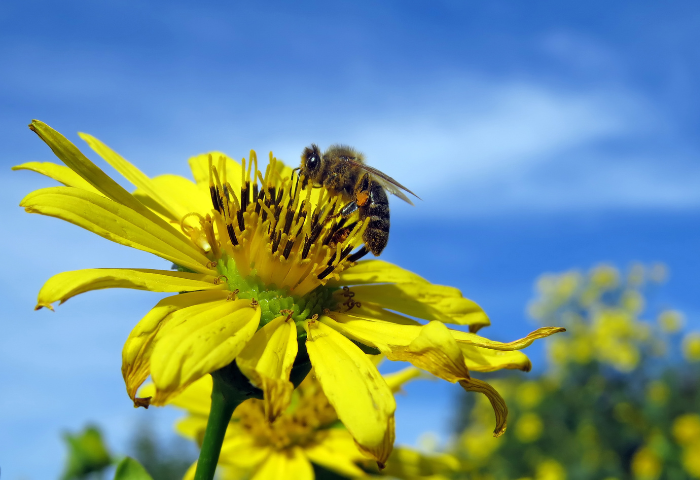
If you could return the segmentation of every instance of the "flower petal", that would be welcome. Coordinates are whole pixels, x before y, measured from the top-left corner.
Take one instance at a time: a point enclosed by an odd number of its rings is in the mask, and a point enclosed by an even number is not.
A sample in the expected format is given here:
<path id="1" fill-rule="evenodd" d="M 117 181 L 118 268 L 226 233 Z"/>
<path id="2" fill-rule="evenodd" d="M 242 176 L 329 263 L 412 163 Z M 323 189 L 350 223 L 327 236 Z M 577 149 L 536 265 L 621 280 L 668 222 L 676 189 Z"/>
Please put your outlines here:
<path id="1" fill-rule="evenodd" d="M 86 133 L 77 134 L 100 156 L 127 179 L 131 183 L 146 194 L 164 208 L 169 213 L 168 217 L 175 222 L 179 222 L 188 212 L 177 202 L 172 202 L 165 199 L 157 185 L 154 184 L 150 178 L 133 165 L 99 140 Z"/>
<path id="2" fill-rule="evenodd" d="M 316 464 L 335 472 L 344 477 L 351 478 L 363 477 L 366 474 L 353 462 L 363 460 L 364 457 L 357 448 L 354 440 L 349 432 L 342 428 L 332 428 L 324 432 L 325 437 L 319 442 L 306 447 L 305 452 L 310 461 Z"/>
<path id="3" fill-rule="evenodd" d="M 218 151 L 214 151 L 193 157 L 188 160 L 194 178 L 197 185 L 206 188 L 207 193 L 209 188 L 209 180 L 210 176 L 209 167 L 209 157 L 211 157 L 214 165 L 220 170 L 219 165 L 220 159 L 224 159 L 226 174 L 226 179 L 237 192 L 241 188 L 242 168 L 242 164 Z M 223 171 L 218 172 L 223 176 Z M 225 180 L 222 178 L 222 182 Z"/>
<path id="4" fill-rule="evenodd" d="M 492 406 L 496 417 L 496 426 L 493 435 L 495 437 L 499 437 L 506 431 L 506 427 L 508 411 L 505 401 L 497 391 L 492 386 L 485 382 L 474 378 L 461 380 L 459 383 L 465 390 L 470 391 L 478 392 L 486 395 Z"/>
<path id="5" fill-rule="evenodd" d="M 271 452 L 267 459 L 258 469 L 251 480 L 277 480 L 286 478 L 298 480 L 314 480 L 314 472 L 311 464 L 298 446 L 284 450 Z"/>
<path id="6" fill-rule="evenodd" d="M 489 349 L 508 351 L 513 350 L 519 350 L 525 348 L 533 343 L 536 339 L 544 338 L 556 333 L 564 332 L 567 330 L 562 327 L 541 327 L 527 335 L 526 337 L 507 343 L 493 341 L 472 333 L 458 331 L 452 330 L 453 336 L 460 344 L 473 345 Z"/>
<path id="7" fill-rule="evenodd" d="M 63 165 L 59 165 L 51 162 L 29 162 L 12 167 L 12 170 L 28 170 L 36 172 L 58 181 L 63 184 L 70 187 L 80 188 L 100 194 L 101 193 L 79 175 L 69 168 Z"/>
<path id="8" fill-rule="evenodd" d="M 488 317 L 477 303 L 465 298 L 458 289 L 451 287 L 431 284 L 427 283 L 406 283 L 352 286 L 351 290 L 354 294 L 353 300 L 362 304 L 371 304 L 421 319 L 474 326 L 480 328 L 490 324 Z"/>
<path id="9" fill-rule="evenodd" d="M 80 150 L 62 135 L 44 123 L 34 119 L 29 126 L 52 150 L 56 156 L 70 168 L 103 194 L 114 201 L 131 209 L 149 220 L 172 236 L 185 242 L 187 238 L 142 204 L 127 191 L 112 179 L 80 152 Z"/>
<path id="10" fill-rule="evenodd" d="M 379 284 L 390 283 L 429 283 L 425 279 L 414 273 L 387 262 L 380 260 L 364 260 L 359 262 L 351 268 L 344 270 L 340 275 L 338 280 L 329 280 L 326 285 L 332 287 L 338 287 L 354 285 Z"/>
<path id="11" fill-rule="evenodd" d="M 280 316 L 271 321 L 255 333 L 252 338 L 236 358 L 236 362 L 242 373 L 248 377 L 253 385 L 264 391 L 264 407 L 267 418 L 271 422 L 289 406 L 294 388 L 293 384 L 289 380 L 289 376 L 298 351 L 297 334 L 296 324 L 289 317 Z"/>
<path id="12" fill-rule="evenodd" d="M 396 405 L 390 389 L 370 359 L 352 342 L 325 324 L 318 321 L 310 320 L 304 323 L 307 334 L 306 346 L 317 378 L 328 399 L 335 409 L 340 419 L 364 451 L 370 454 L 380 463 L 385 463 L 393 446 L 393 418 Z"/>
<path id="13" fill-rule="evenodd" d="M 169 397 L 177 393 L 199 378 L 231 363 L 256 331 L 260 320 L 261 312 L 259 305 L 251 300 L 222 301 L 208 310 L 188 316 L 177 322 L 171 321 L 161 329 L 155 343 L 151 359 L 151 376 L 158 390 L 152 402 L 158 405 L 165 403 Z"/>
<path id="14" fill-rule="evenodd" d="M 399 371 L 383 375 L 385 380 L 393 393 L 396 393 L 400 391 L 402 386 L 406 383 L 421 376 L 421 371 L 414 367 L 409 366 Z"/>
<path id="15" fill-rule="evenodd" d="M 150 362 L 154 347 L 154 339 L 161 329 L 171 321 L 180 322 L 190 316 L 213 308 L 227 299 L 228 291 L 204 291 L 176 295 L 163 299 L 140 320 L 131 332 L 125 343 L 122 353 L 122 374 L 124 378 L 129 396 L 134 400 L 139 387 L 150 374 Z"/>
<path id="16" fill-rule="evenodd" d="M 210 194 L 208 189 L 202 189 L 186 178 L 176 175 L 165 174 L 155 177 L 151 179 L 152 184 L 157 188 L 163 201 L 172 205 L 178 205 L 177 209 L 186 213 L 198 213 L 204 216 L 213 209 Z M 142 190 L 138 189 L 132 193 L 140 202 L 164 216 L 167 216 L 167 212 L 155 201 Z"/>
<path id="17" fill-rule="evenodd" d="M 127 288 L 160 292 L 179 292 L 209 290 L 221 290 L 227 288 L 224 283 L 218 284 L 215 276 L 193 273 L 145 269 L 105 269 L 91 269 L 63 272 L 52 277 L 46 282 L 39 292 L 36 309 L 44 307 L 52 309 L 52 303 L 58 301 L 62 303 L 72 297 L 85 292 L 109 288 Z"/>
<path id="18" fill-rule="evenodd" d="M 35 191 L 26 196 L 20 204 L 28 213 L 38 213 L 63 219 L 115 242 L 152 253 L 180 265 L 201 273 L 210 273 L 214 271 L 206 267 L 209 260 L 189 243 L 171 234 L 133 210 L 103 196 L 80 189 L 68 187 L 54 187 Z"/>
<path id="19" fill-rule="evenodd" d="M 510 351 L 502 351 L 482 348 L 464 344 L 460 344 L 460 348 L 465 358 L 466 363 L 470 371 L 489 372 L 504 369 L 515 369 L 527 372 L 531 370 L 532 366 L 531 362 L 525 354 L 518 350 Z"/>

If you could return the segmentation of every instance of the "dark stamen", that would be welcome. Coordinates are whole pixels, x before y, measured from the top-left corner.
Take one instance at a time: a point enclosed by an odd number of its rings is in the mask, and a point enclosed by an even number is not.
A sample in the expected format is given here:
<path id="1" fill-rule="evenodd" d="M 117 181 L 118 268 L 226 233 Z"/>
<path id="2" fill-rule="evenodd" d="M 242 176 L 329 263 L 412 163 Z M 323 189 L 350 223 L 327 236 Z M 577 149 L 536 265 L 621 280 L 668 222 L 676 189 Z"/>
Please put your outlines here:
<path id="1" fill-rule="evenodd" d="M 362 248 L 355 253 L 349 256 L 348 259 L 349 262 L 355 262 L 364 257 L 368 252 L 369 254 L 369 250 L 366 245 L 363 245 Z"/>
<path id="2" fill-rule="evenodd" d="M 222 208 L 219 200 L 219 196 L 215 186 L 210 186 L 210 193 L 214 209 L 218 211 L 220 213 L 222 212 Z"/>
<path id="3" fill-rule="evenodd" d="M 322 272 L 317 276 L 318 279 L 322 279 L 329 275 L 335 269 L 335 265 L 330 265 Z"/>
<path id="4" fill-rule="evenodd" d="M 227 223 L 227 229 L 229 237 L 231 241 L 234 246 L 238 245 L 238 243 L 233 226 L 231 223 Z"/>

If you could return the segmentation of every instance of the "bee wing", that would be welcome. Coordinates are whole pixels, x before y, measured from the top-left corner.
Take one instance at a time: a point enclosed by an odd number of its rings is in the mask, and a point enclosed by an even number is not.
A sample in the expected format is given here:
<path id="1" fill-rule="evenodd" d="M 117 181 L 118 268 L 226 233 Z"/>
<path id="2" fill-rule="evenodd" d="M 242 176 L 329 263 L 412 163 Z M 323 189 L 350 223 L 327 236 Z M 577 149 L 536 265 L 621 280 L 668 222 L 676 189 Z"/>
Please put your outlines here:
<path id="1" fill-rule="evenodd" d="M 419 199 L 421 198 L 404 186 L 399 183 L 391 177 L 376 169 L 370 166 L 355 160 L 350 160 L 349 158 L 348 162 L 361 169 L 366 171 L 372 175 L 374 181 L 378 181 L 387 191 L 393 194 L 411 205 L 415 205 L 412 202 L 401 190 L 404 190 Z"/>

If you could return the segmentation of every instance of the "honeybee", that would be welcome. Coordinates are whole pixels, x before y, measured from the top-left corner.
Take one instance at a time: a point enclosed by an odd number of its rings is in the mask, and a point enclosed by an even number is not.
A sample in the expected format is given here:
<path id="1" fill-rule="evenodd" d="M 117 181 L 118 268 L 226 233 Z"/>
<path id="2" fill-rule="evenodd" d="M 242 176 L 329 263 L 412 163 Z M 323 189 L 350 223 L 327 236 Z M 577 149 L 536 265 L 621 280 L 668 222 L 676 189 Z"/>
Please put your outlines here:
<path id="1" fill-rule="evenodd" d="M 379 255 L 388 243 L 390 224 L 390 216 L 387 191 L 393 194 L 412 205 L 411 201 L 402 191 L 409 193 L 419 199 L 419 197 L 392 178 L 365 163 L 364 155 L 348 146 L 342 145 L 332 145 L 322 155 L 317 145 L 313 144 L 304 149 L 301 157 L 300 174 L 306 178 L 306 183 L 316 186 L 322 186 L 335 193 L 339 194 L 348 202 L 340 211 L 340 215 L 345 219 L 357 210 L 361 221 L 370 217 L 369 223 L 363 235 L 364 246 L 357 252 L 349 257 L 352 262 L 357 260 L 371 251 L 375 256 Z"/>

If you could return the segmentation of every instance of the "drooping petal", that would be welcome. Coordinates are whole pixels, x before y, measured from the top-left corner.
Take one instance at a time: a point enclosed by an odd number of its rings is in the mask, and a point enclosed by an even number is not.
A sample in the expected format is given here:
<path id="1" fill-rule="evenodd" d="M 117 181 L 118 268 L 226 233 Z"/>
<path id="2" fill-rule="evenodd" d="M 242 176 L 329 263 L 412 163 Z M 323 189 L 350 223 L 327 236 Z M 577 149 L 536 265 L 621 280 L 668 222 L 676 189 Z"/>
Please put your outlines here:
<path id="1" fill-rule="evenodd" d="M 162 300 L 144 317 L 140 320 L 131 332 L 125 343 L 122 353 L 122 372 L 128 393 L 131 398 L 135 399 L 139 387 L 150 374 L 150 362 L 154 347 L 154 340 L 157 334 L 171 321 L 182 322 L 190 316 L 213 308 L 226 300 L 229 292 L 223 291 L 203 291 L 171 296 Z"/>
<path id="2" fill-rule="evenodd" d="M 164 210 L 168 212 L 168 216 L 172 221 L 179 222 L 188 212 L 177 202 L 172 202 L 165 198 L 159 187 L 153 183 L 151 179 L 142 172 L 136 167 L 99 140 L 85 133 L 79 133 L 79 135 L 92 149 L 136 187 L 147 194 L 150 198 L 157 202 Z"/>
<path id="3" fill-rule="evenodd" d="M 182 241 L 186 241 L 186 237 L 142 204 L 127 191 L 112 179 L 80 152 L 80 150 L 63 136 L 44 123 L 34 119 L 29 126 L 52 150 L 56 156 L 70 168 L 104 195 L 118 203 L 127 207 L 149 220 L 172 236 L 178 238 Z"/>
<path id="4" fill-rule="evenodd" d="M 358 467 L 355 462 L 363 459 L 364 457 L 357 448 L 354 440 L 349 432 L 342 428 L 332 428 L 323 432 L 323 439 L 319 442 L 311 445 L 305 448 L 305 452 L 310 461 L 348 478 L 354 478 L 366 476 L 363 470 Z"/>
<path id="5" fill-rule="evenodd" d="M 170 322 L 161 329 L 156 339 L 151 359 L 151 376 L 157 389 L 156 395 L 151 402 L 157 405 L 165 403 L 169 397 L 177 393 L 199 378 L 231 363 L 256 331 L 260 320 L 261 310 L 257 302 L 246 300 L 224 301 L 208 310 L 184 318 L 179 322 Z"/>
<path id="6" fill-rule="evenodd" d="M 252 480 L 277 480 L 286 478 L 298 480 L 314 480 L 314 473 L 311 464 L 298 446 L 284 450 L 271 452 L 267 459 L 259 467 L 252 478 Z"/>
<path id="7" fill-rule="evenodd" d="M 350 432 L 363 450 L 373 456 L 379 464 L 385 463 L 393 445 L 393 419 L 396 406 L 392 392 L 370 359 L 352 342 L 325 324 L 318 321 L 311 320 L 304 323 L 307 334 L 306 346 L 317 378 L 330 402 L 336 410 L 339 418 Z"/>
<path id="8" fill-rule="evenodd" d="M 69 168 L 63 165 L 59 165 L 51 162 L 28 162 L 23 164 L 12 167 L 12 170 L 28 170 L 36 172 L 58 181 L 66 186 L 80 188 L 100 194 L 101 193 L 79 175 Z"/>
<path id="9" fill-rule="evenodd" d="M 210 401 L 213 385 L 212 377 L 209 375 L 205 375 L 194 382 L 179 394 L 171 399 L 168 403 L 169 406 L 173 406 L 185 410 L 193 417 L 201 417 L 206 421 L 210 412 L 211 403 Z M 140 397 L 153 397 L 157 391 L 154 384 L 149 382 L 140 389 L 138 393 Z"/>
<path id="10" fill-rule="evenodd" d="M 449 323 L 474 326 L 480 328 L 490 324 L 488 317 L 477 303 L 465 298 L 457 288 L 426 283 L 405 283 L 352 286 L 351 290 L 354 294 L 353 300 L 362 304 L 371 304 L 410 316 L 431 321 L 434 320 Z M 335 297 L 343 294 L 338 292 Z"/>
<path id="11" fill-rule="evenodd" d="M 177 264 L 202 273 L 214 272 L 206 266 L 210 260 L 194 248 L 191 243 L 173 235 L 129 208 L 105 197 L 81 189 L 66 187 L 54 187 L 35 191 L 26 196 L 20 204 L 28 213 L 38 213 L 63 219 L 115 242 L 152 253 Z"/>
<path id="12" fill-rule="evenodd" d="M 63 272 L 52 277 L 46 282 L 39 292 L 36 309 L 46 307 L 53 310 L 52 303 L 58 301 L 62 303 L 76 295 L 90 291 L 109 288 L 126 288 L 159 292 L 184 292 L 204 290 L 221 290 L 226 288 L 225 283 L 218 283 L 217 277 L 205 274 L 145 269 L 105 269 L 91 269 Z"/>
<path id="13" fill-rule="evenodd" d="M 485 394 L 493 406 L 496 417 L 496 427 L 494 431 L 494 436 L 500 436 L 505 430 L 508 411 L 504 400 L 491 386 L 484 382 L 470 377 L 463 354 L 455 340 L 445 325 L 439 322 L 431 322 L 420 329 L 421 333 L 406 347 L 399 347 L 386 355 L 390 360 L 407 361 L 441 378 L 454 383 L 459 382 L 464 389 L 470 391 L 475 391 Z"/>
<path id="14" fill-rule="evenodd" d="M 289 380 L 289 376 L 298 351 L 297 330 L 294 321 L 289 317 L 282 316 L 276 318 L 257 331 L 253 337 L 236 358 L 236 362 L 242 373 L 248 377 L 253 385 L 264 391 L 264 407 L 267 418 L 271 422 L 289 406 L 294 388 L 293 384 Z"/>
<path id="15" fill-rule="evenodd" d="M 356 285 L 395 283 L 429 283 L 425 279 L 414 273 L 387 262 L 380 260 L 364 260 L 359 262 L 351 268 L 344 270 L 340 275 L 339 280 L 330 280 L 326 285 L 332 287 L 338 287 Z"/>
<path id="16" fill-rule="evenodd" d="M 385 322 L 376 322 L 358 320 L 335 313 L 331 315 L 342 321 L 336 321 L 329 317 L 321 317 L 321 321 L 342 333 L 360 342 L 377 348 L 391 360 L 406 361 L 443 379 L 454 383 L 458 382 L 466 389 L 479 391 L 488 395 L 494 409 L 503 405 L 504 410 L 496 410 L 497 424 L 494 435 L 498 436 L 504 432 L 507 413 L 506 405 L 495 390 L 482 387 L 483 382 L 476 381 L 476 388 L 467 388 L 472 383 L 469 372 L 468 363 L 453 335 L 455 331 L 448 329 L 443 323 L 434 321 L 422 327 L 392 325 Z"/>

